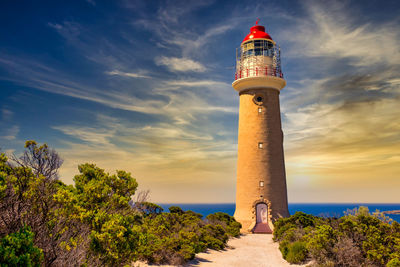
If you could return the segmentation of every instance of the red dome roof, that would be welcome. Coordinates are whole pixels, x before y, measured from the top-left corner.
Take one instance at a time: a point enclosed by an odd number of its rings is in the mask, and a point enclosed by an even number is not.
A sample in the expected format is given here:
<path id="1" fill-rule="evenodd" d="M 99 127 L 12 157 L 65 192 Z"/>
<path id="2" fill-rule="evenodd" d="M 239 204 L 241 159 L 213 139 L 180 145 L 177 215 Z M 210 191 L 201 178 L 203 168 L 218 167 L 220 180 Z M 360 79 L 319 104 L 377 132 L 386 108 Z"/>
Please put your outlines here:
<path id="1" fill-rule="evenodd" d="M 256 21 L 256 25 L 251 27 L 250 29 L 250 33 L 243 39 L 242 43 L 251 39 L 268 39 L 272 40 L 271 36 L 267 33 L 265 31 L 265 27 L 257 24 L 257 22 Z"/>

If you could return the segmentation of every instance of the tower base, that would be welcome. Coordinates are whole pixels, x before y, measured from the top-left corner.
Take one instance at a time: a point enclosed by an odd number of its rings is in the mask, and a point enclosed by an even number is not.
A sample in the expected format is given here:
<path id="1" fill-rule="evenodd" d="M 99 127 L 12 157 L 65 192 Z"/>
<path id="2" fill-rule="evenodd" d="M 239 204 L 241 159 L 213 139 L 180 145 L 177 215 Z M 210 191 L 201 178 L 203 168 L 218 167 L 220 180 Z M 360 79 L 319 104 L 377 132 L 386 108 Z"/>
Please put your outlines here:
<path id="1" fill-rule="evenodd" d="M 242 226 L 242 227 L 240 230 L 241 233 L 245 234 L 252 233 L 257 233 L 254 231 L 258 228 L 260 230 L 266 228 L 269 230 L 265 233 L 272 233 L 274 228 L 273 223 L 270 221 L 267 222 L 269 223 L 261 223 L 257 224 L 254 220 L 241 220 L 241 219 L 234 216 L 236 221 L 240 222 Z M 258 226 L 262 224 L 265 226 L 262 226 L 260 229 L 260 226 Z"/>

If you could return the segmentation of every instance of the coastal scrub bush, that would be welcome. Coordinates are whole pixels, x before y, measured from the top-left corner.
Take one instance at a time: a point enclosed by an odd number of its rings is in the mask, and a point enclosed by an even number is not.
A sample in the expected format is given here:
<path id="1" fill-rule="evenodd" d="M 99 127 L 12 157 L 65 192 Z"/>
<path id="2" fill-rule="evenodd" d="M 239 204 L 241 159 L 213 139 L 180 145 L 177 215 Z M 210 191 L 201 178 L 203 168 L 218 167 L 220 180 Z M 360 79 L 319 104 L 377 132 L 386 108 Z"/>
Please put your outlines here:
<path id="1" fill-rule="evenodd" d="M 1 153 L 0 156 L 0 201 L 2 201 L 6 194 L 7 184 L 7 178 L 8 174 L 10 171 L 10 167 L 6 164 L 7 162 L 7 157 L 4 155 L 6 154 Z"/>
<path id="2" fill-rule="evenodd" d="M 202 220 L 203 215 L 190 211 L 184 211 L 178 207 L 174 206 L 169 208 L 170 213 L 161 213 L 152 217 L 145 217 L 141 226 L 140 243 L 138 247 L 137 254 L 139 259 L 152 263 L 159 264 L 174 264 L 178 265 L 194 258 L 195 254 L 206 250 L 207 248 L 219 250 L 224 248 L 231 233 L 235 234 L 239 231 L 240 225 L 231 216 L 221 213 L 214 216 L 210 216 L 208 220 Z M 229 229 L 230 233 L 226 230 Z"/>
<path id="3" fill-rule="evenodd" d="M 400 224 L 387 218 L 380 212 L 375 212 L 370 214 L 368 208 L 364 207 L 348 211 L 342 218 L 321 218 L 301 213 L 297 213 L 287 218 L 277 220 L 274 225 L 274 240 L 280 242 L 279 247 L 282 254 L 283 258 L 292 263 L 298 262 L 297 257 L 305 259 L 311 258 L 316 266 L 396 266 L 400 258 Z"/>
<path id="4" fill-rule="evenodd" d="M 43 254 L 42 250 L 37 247 L 33 245 L 34 233 L 30 232 L 30 228 L 25 226 L 17 232 L 7 235 L 0 239 L 0 266 L 33 266 L 38 267 L 42 265 L 43 259 Z"/>
<path id="5" fill-rule="evenodd" d="M 287 235 L 288 231 L 291 231 L 291 229 L 304 229 L 308 228 L 313 227 L 320 223 L 322 219 L 318 217 L 300 212 L 296 212 L 295 214 L 287 218 L 281 218 L 274 222 L 274 230 L 273 235 L 274 241 L 280 241 L 284 239 Z M 292 240 L 292 242 L 299 240 L 297 238 L 296 240 Z"/>
<path id="6" fill-rule="evenodd" d="M 324 263 L 328 259 L 333 259 L 333 248 L 337 241 L 338 237 L 338 232 L 329 225 L 320 225 L 322 226 L 317 226 L 313 232 L 311 232 L 307 238 L 307 248 L 313 258 L 319 263 Z"/>
<path id="7" fill-rule="evenodd" d="M 81 262 L 82 256 L 80 250 L 70 249 L 65 249 L 61 247 L 70 248 L 72 243 L 76 243 L 85 229 L 79 221 L 70 220 L 65 216 L 57 213 L 56 209 L 60 207 L 56 202 L 53 197 L 57 190 L 63 186 L 63 183 L 57 180 L 56 170 L 60 161 L 56 153 L 45 146 L 37 146 L 35 142 L 29 140 L 26 144 L 26 150 L 23 157 L 10 161 L 3 153 L 0 157 L 0 174 L 2 182 L 1 190 L 0 207 L 1 220 L 0 221 L 0 238 L 8 235 L 25 226 L 29 226 L 34 235 L 33 241 L 35 246 L 39 247 L 43 252 L 43 264 L 47 266 L 52 265 L 68 264 L 71 262 Z M 34 166 L 35 170 L 28 166 L 30 165 Z M 47 162 L 55 160 L 55 163 Z"/>
<path id="8" fill-rule="evenodd" d="M 173 206 L 169 207 L 170 214 L 171 213 L 183 214 L 184 212 L 180 207 L 176 206 Z"/>
<path id="9" fill-rule="evenodd" d="M 221 212 L 218 212 L 213 214 L 209 214 L 206 218 L 206 219 L 209 223 L 221 225 L 229 236 L 236 237 L 240 236 L 240 232 L 241 224 L 238 222 L 231 216 L 225 213 Z"/>
<path id="10" fill-rule="evenodd" d="M 361 266 L 361 265 L 363 261 L 363 257 L 360 248 L 356 245 L 352 239 L 344 235 L 340 235 L 338 241 L 335 245 L 333 249 L 333 250 L 335 257 L 335 262 L 340 266 Z"/>
<path id="11" fill-rule="evenodd" d="M 111 175 L 107 173 L 102 169 L 93 164 L 83 164 L 78 167 L 80 174 L 74 177 L 75 187 L 68 187 L 60 188 L 54 196 L 54 198 L 61 207 L 57 209 L 58 213 L 63 215 L 71 220 L 78 220 L 85 224 L 88 228 L 89 232 L 86 238 L 89 241 L 86 261 L 91 265 L 101 264 L 102 265 L 120 265 L 130 262 L 135 259 L 135 253 L 131 252 L 136 250 L 139 243 L 139 233 L 135 230 L 141 223 L 142 216 L 130 206 L 129 202 L 134 194 L 138 185 L 135 179 L 128 173 L 124 171 L 117 171 L 116 175 Z"/>
<path id="12" fill-rule="evenodd" d="M 139 202 L 135 203 L 134 208 L 138 210 L 143 216 L 152 216 L 160 214 L 162 211 L 163 213 L 163 208 L 160 206 L 156 204 L 150 202 L 144 201 L 146 202 Z"/>
<path id="13" fill-rule="evenodd" d="M 308 255 L 308 251 L 306 247 L 306 243 L 304 242 L 296 241 L 288 246 L 288 250 L 285 259 L 290 263 L 296 264 L 305 261 Z"/>
<path id="14" fill-rule="evenodd" d="M 287 257 L 287 255 L 289 251 L 289 245 L 291 244 L 290 242 L 286 240 L 283 240 L 279 242 L 279 250 L 281 251 L 282 255 L 282 256 L 285 260 Z"/>
<path id="15" fill-rule="evenodd" d="M 230 236 L 238 236 L 241 225 L 227 214 L 221 213 L 210 215 L 204 220 L 202 215 L 191 211 L 184 211 L 179 207 L 171 207 L 167 213 L 158 205 L 146 201 L 146 192 L 142 197 L 138 193 L 134 199 L 138 184 L 130 174 L 124 171 L 118 171 L 114 174 L 110 174 L 93 164 L 83 164 L 78 166 L 79 174 L 74 177 L 74 185 L 66 185 L 59 180 L 57 171 L 63 162 L 57 153 L 45 144 L 40 147 L 35 141 L 27 141 L 23 156 L 10 161 L 4 154 L 0 154 L 0 240 L 0 263 L 6 263 L 11 266 L 123 266 L 137 260 L 144 260 L 149 263 L 181 265 L 194 258 L 195 254 L 210 249 L 223 250 Z M 15 234 L 16 229 L 23 229 Z"/>
<path id="16" fill-rule="evenodd" d="M 395 258 L 391 260 L 390 260 L 386 266 L 389 267 L 400 267 L 400 258 Z"/>

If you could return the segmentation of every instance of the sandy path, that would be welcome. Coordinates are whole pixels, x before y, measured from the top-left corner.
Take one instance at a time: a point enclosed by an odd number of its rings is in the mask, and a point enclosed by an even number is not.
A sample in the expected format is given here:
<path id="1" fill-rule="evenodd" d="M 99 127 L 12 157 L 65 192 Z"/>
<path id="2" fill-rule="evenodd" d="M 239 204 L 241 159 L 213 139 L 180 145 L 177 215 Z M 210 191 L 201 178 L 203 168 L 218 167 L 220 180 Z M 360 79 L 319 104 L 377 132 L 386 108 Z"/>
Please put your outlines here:
<path id="1" fill-rule="evenodd" d="M 249 235 L 244 235 L 239 238 L 233 238 L 228 241 L 228 248 L 221 251 L 209 250 L 206 252 L 197 254 L 195 259 L 184 266 L 193 267 L 202 266 L 218 266 L 241 267 L 268 267 L 291 266 L 307 266 L 305 265 L 292 265 L 283 260 L 282 256 L 278 248 L 278 243 L 273 242 L 272 235 L 260 234 L 247 234 Z M 141 266 L 149 266 L 147 265 L 138 265 Z M 161 265 L 166 267 L 168 265 Z"/>

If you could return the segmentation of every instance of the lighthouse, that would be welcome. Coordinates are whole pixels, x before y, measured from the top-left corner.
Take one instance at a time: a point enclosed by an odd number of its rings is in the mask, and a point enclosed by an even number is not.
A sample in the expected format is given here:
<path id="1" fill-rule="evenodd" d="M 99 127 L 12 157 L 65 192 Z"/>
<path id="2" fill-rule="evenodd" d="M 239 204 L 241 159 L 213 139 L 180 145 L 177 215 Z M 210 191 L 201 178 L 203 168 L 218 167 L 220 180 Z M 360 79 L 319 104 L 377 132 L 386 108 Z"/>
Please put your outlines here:
<path id="1" fill-rule="evenodd" d="M 281 68 L 280 55 L 280 48 L 266 31 L 264 26 L 258 25 L 258 20 L 255 26 L 250 28 L 250 32 L 243 40 L 236 52 L 236 67 L 235 80 L 232 84 L 233 88 L 238 92 L 240 100 L 239 117 L 236 201 L 235 219 L 242 224 L 242 232 L 265 233 L 272 233 L 274 219 L 289 216 L 288 208 L 286 179 L 283 146 L 283 134 L 281 126 L 280 106 L 279 99 L 280 90 L 286 85 Z"/>

